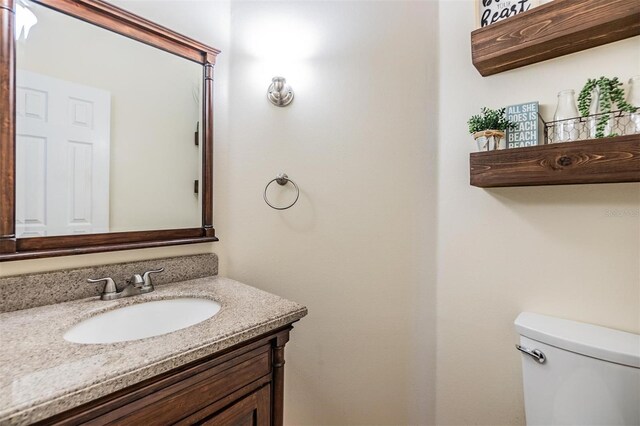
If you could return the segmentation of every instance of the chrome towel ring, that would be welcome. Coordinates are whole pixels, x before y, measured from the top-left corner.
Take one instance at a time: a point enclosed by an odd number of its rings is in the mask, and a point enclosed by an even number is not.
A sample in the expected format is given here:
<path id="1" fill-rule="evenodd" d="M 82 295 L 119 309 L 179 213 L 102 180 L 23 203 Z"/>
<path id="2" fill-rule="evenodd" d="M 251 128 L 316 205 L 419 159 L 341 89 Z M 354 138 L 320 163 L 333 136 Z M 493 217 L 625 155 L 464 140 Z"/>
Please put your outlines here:
<path id="1" fill-rule="evenodd" d="M 278 210 L 284 210 L 288 209 L 294 205 L 297 201 L 300 195 L 300 191 L 297 185 L 294 181 L 290 180 L 286 173 L 280 173 L 273 179 L 267 183 L 264 190 L 263 197 L 265 202 L 272 208 Z M 293 202 L 285 207 L 279 207 L 272 205 L 269 201 L 267 197 L 267 189 L 273 182 L 277 182 L 280 186 L 284 186 L 289 182 L 295 187 L 296 191 L 296 196 Z"/>

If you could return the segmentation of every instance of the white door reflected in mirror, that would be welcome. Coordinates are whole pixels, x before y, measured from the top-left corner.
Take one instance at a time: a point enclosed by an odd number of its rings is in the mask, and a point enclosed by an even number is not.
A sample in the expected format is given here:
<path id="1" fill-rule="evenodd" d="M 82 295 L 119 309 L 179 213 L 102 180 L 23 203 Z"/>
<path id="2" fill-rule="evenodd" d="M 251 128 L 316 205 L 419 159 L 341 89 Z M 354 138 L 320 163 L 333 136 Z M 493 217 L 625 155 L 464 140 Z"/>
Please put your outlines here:
<path id="1" fill-rule="evenodd" d="M 110 94 L 106 91 L 53 78 L 20 69 L 17 76 L 16 112 L 17 116 L 16 137 L 16 233 L 18 238 L 24 237 L 97 233 L 109 232 L 109 175 L 110 153 Z"/>

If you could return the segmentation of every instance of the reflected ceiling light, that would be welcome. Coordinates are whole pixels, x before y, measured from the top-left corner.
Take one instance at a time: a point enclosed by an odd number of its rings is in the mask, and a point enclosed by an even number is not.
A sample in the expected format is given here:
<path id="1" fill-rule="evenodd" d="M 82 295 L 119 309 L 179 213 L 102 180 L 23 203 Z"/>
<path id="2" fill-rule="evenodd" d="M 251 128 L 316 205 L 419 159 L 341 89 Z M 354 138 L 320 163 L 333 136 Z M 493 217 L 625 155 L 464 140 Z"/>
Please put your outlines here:
<path id="1" fill-rule="evenodd" d="M 38 22 L 37 18 L 24 1 L 20 0 L 16 3 L 15 20 L 15 39 L 18 41 L 23 33 L 25 41 L 29 34 L 30 29 Z"/>
<path id="2" fill-rule="evenodd" d="M 268 100 L 274 105 L 280 107 L 284 107 L 288 105 L 292 102 L 294 97 L 294 93 L 291 87 L 286 82 L 286 78 L 277 76 L 273 77 L 272 82 L 268 89 L 267 96 Z"/>

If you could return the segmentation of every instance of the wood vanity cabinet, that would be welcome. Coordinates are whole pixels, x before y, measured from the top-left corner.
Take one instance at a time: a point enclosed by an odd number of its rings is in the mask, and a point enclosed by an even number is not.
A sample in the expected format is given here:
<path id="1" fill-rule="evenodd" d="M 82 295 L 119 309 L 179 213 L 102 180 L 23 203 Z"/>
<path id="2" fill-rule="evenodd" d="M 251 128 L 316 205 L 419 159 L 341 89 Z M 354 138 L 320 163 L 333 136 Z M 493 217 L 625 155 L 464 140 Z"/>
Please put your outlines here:
<path id="1" fill-rule="evenodd" d="M 41 425 L 179 425 L 252 426 L 283 425 L 284 346 L 288 342 L 291 325 L 149 379 L 37 423 Z"/>

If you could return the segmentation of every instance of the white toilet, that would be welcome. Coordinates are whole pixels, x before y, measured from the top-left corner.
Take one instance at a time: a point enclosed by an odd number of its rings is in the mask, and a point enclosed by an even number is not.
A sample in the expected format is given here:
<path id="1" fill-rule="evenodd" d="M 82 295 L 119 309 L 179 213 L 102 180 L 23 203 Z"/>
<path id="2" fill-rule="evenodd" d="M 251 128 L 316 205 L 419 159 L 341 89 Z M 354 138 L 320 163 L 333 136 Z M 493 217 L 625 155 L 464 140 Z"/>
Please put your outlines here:
<path id="1" fill-rule="evenodd" d="M 523 311 L 515 321 L 515 325 L 520 337 L 520 344 L 516 346 L 522 353 L 523 383 L 527 425 L 607 425 L 625 425 L 640 426 L 640 335 Z"/>

